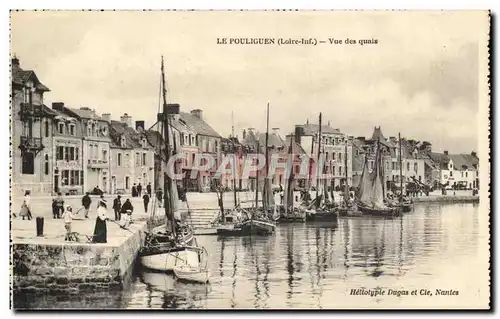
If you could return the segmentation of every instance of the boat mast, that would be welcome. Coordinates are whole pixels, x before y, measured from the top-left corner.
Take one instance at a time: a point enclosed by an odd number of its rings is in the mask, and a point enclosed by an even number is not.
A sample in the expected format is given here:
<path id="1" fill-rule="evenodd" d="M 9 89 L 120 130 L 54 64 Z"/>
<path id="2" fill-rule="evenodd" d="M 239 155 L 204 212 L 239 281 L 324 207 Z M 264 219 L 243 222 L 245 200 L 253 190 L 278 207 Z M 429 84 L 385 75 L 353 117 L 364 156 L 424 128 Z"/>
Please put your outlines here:
<path id="1" fill-rule="evenodd" d="M 171 225 L 172 229 L 171 230 L 174 235 L 175 233 L 175 223 L 170 199 L 171 199 L 171 182 L 170 178 L 168 174 L 168 165 L 170 157 L 170 142 L 169 125 L 168 108 L 166 100 L 166 95 L 167 91 L 165 81 L 164 66 L 163 55 L 161 58 L 162 91 L 163 105 L 163 112 L 164 132 L 165 140 L 166 158 L 167 168 L 164 174 L 164 185 L 165 193 L 164 204 L 167 221 L 170 217 Z"/>
<path id="2" fill-rule="evenodd" d="M 266 147 L 265 152 L 265 157 L 266 161 L 265 166 L 266 167 L 265 171 L 266 173 L 264 181 L 264 187 L 265 191 L 264 193 L 266 198 L 263 198 L 263 204 L 264 210 L 268 210 L 269 208 L 269 204 L 268 200 L 270 195 L 269 193 L 270 189 L 269 184 L 269 172 L 268 161 L 269 163 L 268 157 L 268 153 L 269 145 L 268 147 L 269 139 L 269 103 L 267 103 L 267 112 L 266 125 L 265 146 Z"/>
<path id="3" fill-rule="evenodd" d="M 345 184 L 345 202 L 347 203 L 349 199 L 349 195 L 348 176 L 348 161 L 347 157 L 348 151 L 348 139 L 346 139 L 345 146 L 345 156 L 344 154 L 345 162 L 345 179 L 346 177 Z"/>
<path id="4" fill-rule="evenodd" d="M 319 169 L 320 169 L 319 165 L 321 152 L 321 141 L 322 127 L 321 129 L 322 123 L 322 114 L 320 111 L 319 117 L 319 121 L 318 140 L 318 144 L 317 161 L 316 165 L 317 167 L 316 172 L 317 176 L 316 195 L 316 202 L 317 200 L 316 206 L 319 207 L 318 196 L 319 198 L 319 191 L 320 177 L 320 173 Z"/>
<path id="5" fill-rule="evenodd" d="M 233 187 L 234 203 L 234 207 L 238 206 L 237 205 L 237 201 L 236 182 L 236 176 L 235 178 L 236 172 L 236 147 L 234 131 L 234 114 L 233 111 L 231 115 L 232 129 L 232 134 L 233 154 L 233 164 L 232 162 L 233 169 Z"/>
<path id="6" fill-rule="evenodd" d="M 256 173 L 256 183 L 255 200 L 255 204 L 256 210 L 258 207 L 258 203 L 259 181 L 259 170 L 257 170 Z M 257 140 L 257 151 L 259 155 L 260 153 L 260 140 Z"/>
<path id="7" fill-rule="evenodd" d="M 402 148 L 401 137 L 400 133 L 398 133 L 399 145 L 399 160 L 400 178 L 400 197 L 399 199 L 401 203 L 402 201 L 403 193 L 403 189 L 402 170 Z"/>

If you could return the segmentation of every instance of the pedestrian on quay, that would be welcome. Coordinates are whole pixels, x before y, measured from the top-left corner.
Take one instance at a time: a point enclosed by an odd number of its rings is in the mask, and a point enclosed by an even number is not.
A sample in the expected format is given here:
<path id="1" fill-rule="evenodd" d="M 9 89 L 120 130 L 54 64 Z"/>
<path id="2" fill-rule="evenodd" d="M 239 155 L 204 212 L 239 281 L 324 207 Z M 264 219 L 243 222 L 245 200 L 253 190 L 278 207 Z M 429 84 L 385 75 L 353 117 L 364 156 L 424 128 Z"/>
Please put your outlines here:
<path id="1" fill-rule="evenodd" d="M 22 218 L 24 221 L 26 216 L 28 220 L 32 220 L 31 200 L 30 195 L 30 191 L 28 190 L 26 190 L 22 205 L 21 206 L 21 210 L 19 214 Z"/>
<path id="2" fill-rule="evenodd" d="M 113 208 L 115 216 L 115 221 L 120 221 L 121 215 L 121 196 L 119 195 L 114 199 L 113 204 Z"/>
<path id="3" fill-rule="evenodd" d="M 130 215 L 130 222 L 131 220 L 131 215 L 134 209 L 132 203 L 131 204 L 130 199 L 126 199 L 125 203 L 122 206 L 121 210 L 122 218 L 124 215 L 122 214 Z"/>
<path id="4" fill-rule="evenodd" d="M 56 209 L 56 213 L 54 217 L 56 219 L 61 219 L 62 215 L 64 211 L 64 200 L 62 196 L 61 192 L 58 192 L 55 201 Z"/>
<path id="5" fill-rule="evenodd" d="M 82 207 L 81 207 L 77 210 L 75 214 L 79 216 L 82 211 L 84 212 L 84 218 L 88 218 L 89 210 L 91 203 L 92 202 L 88 192 L 86 192 L 86 193 L 82 198 L 81 203 L 82 201 Z"/>
<path id="6" fill-rule="evenodd" d="M 72 209 L 73 208 L 69 205 L 67 205 L 65 210 L 63 214 L 64 221 L 65 225 L 66 232 L 65 241 L 73 241 L 72 230 L 72 226 L 71 228 L 73 218 Z"/>
<path id="7" fill-rule="evenodd" d="M 150 198 L 152 194 L 152 187 L 150 181 L 146 187 L 147 194 L 148 194 Z"/>
<path id="8" fill-rule="evenodd" d="M 92 243 L 107 243 L 107 228 L 106 221 L 108 220 L 107 215 L 107 204 L 105 199 L 101 198 L 98 203 L 97 216 L 95 225 L 94 232 L 92 239 Z"/>
<path id="9" fill-rule="evenodd" d="M 146 192 L 143 196 L 143 199 L 144 209 L 147 214 L 148 211 L 148 206 L 150 199 L 149 195 Z"/>
<path id="10" fill-rule="evenodd" d="M 142 186 L 140 182 L 137 187 L 138 197 L 141 197 L 142 193 Z"/>
<path id="11" fill-rule="evenodd" d="M 156 194 L 157 200 L 158 200 L 158 204 L 160 208 L 162 207 L 163 193 L 162 188 L 159 188 Z"/>
<path id="12" fill-rule="evenodd" d="M 134 183 L 131 189 L 131 193 L 132 197 L 137 197 L 137 187 L 135 183 Z"/>

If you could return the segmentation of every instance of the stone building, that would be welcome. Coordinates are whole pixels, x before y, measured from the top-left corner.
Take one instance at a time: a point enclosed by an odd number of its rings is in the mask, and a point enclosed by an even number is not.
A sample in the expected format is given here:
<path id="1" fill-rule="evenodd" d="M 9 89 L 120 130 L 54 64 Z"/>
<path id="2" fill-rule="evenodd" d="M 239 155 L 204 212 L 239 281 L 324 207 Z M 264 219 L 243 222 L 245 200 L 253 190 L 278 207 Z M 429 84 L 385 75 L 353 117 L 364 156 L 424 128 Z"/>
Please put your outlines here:
<path id="1" fill-rule="evenodd" d="M 54 170 L 54 191 L 66 194 L 81 194 L 85 192 L 84 183 L 83 143 L 82 134 L 82 123 L 75 118 L 69 115 L 63 102 L 52 103 L 52 108 L 56 115 L 53 121 L 54 128 L 53 133 L 53 141 L 52 162 L 55 163 Z"/>
<path id="2" fill-rule="evenodd" d="M 435 169 L 433 172 L 433 185 L 435 188 L 444 187 L 448 189 L 468 189 L 479 188 L 479 159 L 475 151 L 470 154 L 449 154 L 448 150 L 443 153 L 439 153 L 433 152 L 429 153 L 429 158 L 435 165 Z"/>
<path id="3" fill-rule="evenodd" d="M 320 153 L 324 158 L 324 163 L 323 174 L 329 175 L 332 179 L 329 184 L 336 188 L 344 185 L 347 176 L 348 183 L 352 186 L 352 145 L 348 141 L 348 136 L 337 129 L 330 126 L 330 122 L 326 125 L 322 125 L 321 130 L 321 146 Z M 319 131 L 319 125 L 306 122 L 306 124 L 295 126 L 295 134 L 297 141 L 303 149 L 305 153 L 309 155 L 313 161 L 311 164 L 311 177 L 309 182 L 315 187 L 317 183 L 316 172 L 316 163 L 318 163 Z M 304 181 L 301 186 L 305 187 Z M 345 162 L 347 156 L 347 167 Z M 346 151 L 346 143 L 347 145 L 347 154 Z"/>
<path id="4" fill-rule="evenodd" d="M 210 191 L 214 186 L 213 182 L 215 174 L 221 162 L 221 137 L 204 119 L 202 109 L 194 109 L 190 113 L 180 112 L 180 119 L 196 133 L 196 141 L 197 151 L 202 154 L 209 155 L 214 159 L 214 164 L 209 171 L 199 171 L 197 175 L 198 189 L 199 191 L 204 192 Z"/>
<path id="5" fill-rule="evenodd" d="M 154 152 L 153 148 L 148 142 L 144 130 L 144 121 L 136 121 L 135 128 L 131 126 L 132 119 L 126 112 L 120 119 L 120 121 L 116 121 L 110 120 L 109 124 L 111 141 L 110 146 L 111 155 L 110 158 L 110 171 L 111 179 L 110 192 L 113 194 L 130 194 L 133 184 L 137 185 L 141 184 L 144 190 L 150 182 L 153 190 L 155 189 L 154 166 Z M 105 114 L 106 119 L 109 114 Z"/>
<path id="6" fill-rule="evenodd" d="M 76 119 L 80 124 L 83 139 L 82 143 L 83 177 L 83 189 L 90 192 L 97 187 L 104 192 L 109 193 L 110 187 L 110 148 L 109 125 L 108 121 L 100 116 L 93 110 L 87 107 L 82 107 L 78 109 L 74 108 L 65 108 L 66 114 Z"/>
<path id="7" fill-rule="evenodd" d="M 52 145 L 53 137 L 52 130 L 53 120 L 56 115 L 51 109 L 44 104 L 44 93 L 50 91 L 38 78 L 34 71 L 22 69 L 18 58 L 14 57 L 11 61 L 12 65 L 11 72 L 11 110 L 12 114 L 11 121 L 11 148 L 12 196 L 22 195 L 25 190 L 29 190 L 34 194 L 50 194 L 54 191 L 53 182 L 53 170 Z"/>

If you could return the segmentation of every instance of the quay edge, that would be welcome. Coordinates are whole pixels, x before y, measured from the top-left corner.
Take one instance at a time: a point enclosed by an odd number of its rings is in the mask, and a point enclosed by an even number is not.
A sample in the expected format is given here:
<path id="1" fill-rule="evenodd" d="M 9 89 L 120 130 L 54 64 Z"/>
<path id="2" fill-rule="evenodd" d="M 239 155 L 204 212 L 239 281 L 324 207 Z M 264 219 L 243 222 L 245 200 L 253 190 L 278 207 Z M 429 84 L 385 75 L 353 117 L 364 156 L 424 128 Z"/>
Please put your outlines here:
<path id="1" fill-rule="evenodd" d="M 13 293 L 32 292 L 63 292 L 76 293 L 83 291 L 105 289 L 123 289 L 130 278 L 137 255 L 144 241 L 144 233 L 147 226 L 145 221 L 138 221 L 123 241 L 116 245 L 104 244 L 74 243 L 49 244 L 22 242 L 12 242 L 12 277 Z"/>

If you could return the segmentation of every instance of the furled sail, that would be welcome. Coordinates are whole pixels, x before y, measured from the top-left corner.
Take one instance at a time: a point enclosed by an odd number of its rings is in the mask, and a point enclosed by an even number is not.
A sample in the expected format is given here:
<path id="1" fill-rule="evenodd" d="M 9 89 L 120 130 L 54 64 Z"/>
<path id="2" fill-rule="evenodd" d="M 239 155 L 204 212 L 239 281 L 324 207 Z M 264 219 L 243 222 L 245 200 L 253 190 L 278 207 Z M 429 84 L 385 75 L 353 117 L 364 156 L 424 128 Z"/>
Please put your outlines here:
<path id="1" fill-rule="evenodd" d="M 371 207 L 378 209 L 383 209 L 387 208 L 384 202 L 384 197 L 383 180 L 382 173 L 381 156 L 380 152 L 379 145 L 377 145 L 377 155 L 376 155 L 374 171 L 372 173 L 374 178 L 373 181 L 371 195 Z"/>
<path id="2" fill-rule="evenodd" d="M 368 167 L 366 159 L 364 162 L 363 169 L 360 181 L 359 187 L 358 200 L 362 203 L 366 205 L 370 205 L 371 204 L 372 182 L 371 175 L 368 170 Z"/>

